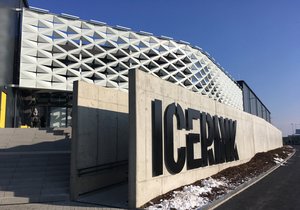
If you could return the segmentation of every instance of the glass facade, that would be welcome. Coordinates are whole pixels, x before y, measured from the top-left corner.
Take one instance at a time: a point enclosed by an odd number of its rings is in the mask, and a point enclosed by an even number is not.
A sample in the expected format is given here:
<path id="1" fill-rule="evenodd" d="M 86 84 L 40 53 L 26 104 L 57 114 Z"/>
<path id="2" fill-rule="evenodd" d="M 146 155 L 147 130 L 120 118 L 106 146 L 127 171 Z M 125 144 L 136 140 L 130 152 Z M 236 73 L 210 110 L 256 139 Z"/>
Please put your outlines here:
<path id="1" fill-rule="evenodd" d="M 256 95 L 247 84 L 245 81 L 238 81 L 238 84 L 242 87 L 243 93 L 243 99 L 244 111 L 262 118 L 269 122 L 271 122 L 271 114 L 269 110 L 267 108 Z"/>
<path id="2" fill-rule="evenodd" d="M 49 92 L 41 90 L 33 90 L 19 89 L 17 99 L 18 103 L 17 124 L 16 128 L 22 125 L 26 125 L 32 127 L 41 127 L 43 128 L 48 127 L 52 128 L 57 127 L 66 127 L 71 126 L 72 100 L 72 93 L 68 92 Z"/>

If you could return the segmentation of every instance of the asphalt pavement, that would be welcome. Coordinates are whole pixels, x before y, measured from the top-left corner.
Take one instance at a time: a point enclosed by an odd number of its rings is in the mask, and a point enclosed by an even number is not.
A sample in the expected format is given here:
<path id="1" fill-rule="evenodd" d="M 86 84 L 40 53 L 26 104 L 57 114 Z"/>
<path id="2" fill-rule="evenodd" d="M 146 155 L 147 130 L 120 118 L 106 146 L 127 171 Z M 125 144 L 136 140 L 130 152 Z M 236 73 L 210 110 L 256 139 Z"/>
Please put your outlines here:
<path id="1" fill-rule="evenodd" d="M 280 167 L 276 170 L 255 184 L 216 208 L 216 210 L 253 210 L 251 209 L 260 210 L 274 210 L 278 209 L 283 210 L 287 210 L 300 209 L 300 146 L 293 146 L 296 148 L 296 152 L 294 156 L 288 160 L 286 164 Z"/>

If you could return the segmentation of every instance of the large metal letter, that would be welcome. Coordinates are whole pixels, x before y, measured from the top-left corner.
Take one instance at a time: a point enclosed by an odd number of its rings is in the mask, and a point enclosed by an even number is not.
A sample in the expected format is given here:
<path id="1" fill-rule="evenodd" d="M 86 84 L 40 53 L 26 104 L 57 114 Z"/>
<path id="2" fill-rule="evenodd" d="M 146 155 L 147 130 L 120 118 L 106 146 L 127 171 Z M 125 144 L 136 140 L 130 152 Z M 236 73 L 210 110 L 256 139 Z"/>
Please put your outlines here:
<path id="1" fill-rule="evenodd" d="M 203 112 L 201 114 L 200 126 L 201 140 L 201 148 L 202 162 L 202 166 L 206 166 L 208 165 L 207 160 L 208 155 L 207 152 L 207 137 L 206 120 L 206 114 L 207 113 Z"/>
<path id="2" fill-rule="evenodd" d="M 234 129 L 233 123 L 231 119 L 225 118 L 223 121 L 223 118 L 220 118 L 220 127 L 222 138 L 222 144 L 223 148 L 222 148 L 225 158 L 226 162 L 229 162 L 234 160 L 234 157 L 232 149 L 231 131 L 232 130 L 235 134 Z M 234 141 L 236 140 L 234 139 L 233 139 Z"/>
<path id="3" fill-rule="evenodd" d="M 213 144 L 214 136 L 214 126 L 212 118 L 210 114 L 208 112 L 206 115 L 206 121 L 208 128 L 208 134 L 206 144 L 207 147 L 211 146 Z M 211 147 L 208 151 L 207 149 L 208 155 L 209 165 L 211 165 L 215 164 L 215 161 L 213 151 Z"/>
<path id="4" fill-rule="evenodd" d="M 230 145 L 231 149 L 231 157 L 232 155 L 231 159 L 234 160 L 239 160 L 239 157 L 237 149 L 235 142 L 236 137 L 236 133 L 237 121 L 235 120 L 236 121 L 231 121 L 230 128 L 230 139 L 231 147 Z"/>
<path id="5" fill-rule="evenodd" d="M 162 138 L 162 102 L 159 100 L 155 100 L 153 101 L 152 102 L 152 170 L 153 176 L 158 176 L 162 174 L 163 174 L 163 159 Z"/>
<path id="6" fill-rule="evenodd" d="M 188 108 L 186 111 L 186 130 L 192 130 L 193 128 L 193 120 L 201 119 L 200 118 L 200 111 L 194 109 Z"/>
<path id="7" fill-rule="evenodd" d="M 221 140 L 220 136 L 219 125 L 218 120 L 219 122 L 218 116 L 214 115 L 216 116 L 213 116 L 214 130 L 214 146 L 215 162 L 216 164 L 221 163 L 222 163 L 221 158 Z"/>
<path id="8" fill-rule="evenodd" d="M 171 174 L 175 174 L 180 172 L 184 166 L 185 162 L 185 147 L 182 147 L 177 149 L 178 153 L 178 158 L 177 163 L 174 159 L 174 152 L 173 150 L 174 144 L 173 117 L 175 115 L 177 119 L 177 128 L 180 130 L 184 128 L 185 128 L 185 120 L 183 111 L 180 105 L 178 103 L 177 108 L 174 103 L 171 103 L 166 109 L 164 117 L 164 152 L 165 162 L 167 169 Z"/>
<path id="9" fill-rule="evenodd" d="M 200 123 L 201 129 L 200 128 L 201 136 L 201 144 L 202 162 L 202 166 L 206 166 L 208 165 L 208 161 L 209 159 L 209 164 L 212 165 L 215 163 L 212 149 L 207 150 L 207 147 L 212 145 L 214 136 L 213 137 L 213 133 L 214 131 L 212 118 L 210 114 L 203 112 L 201 114 L 201 119 Z"/>
<path id="10" fill-rule="evenodd" d="M 224 123 L 225 123 L 225 127 L 224 131 L 225 131 L 224 135 L 226 136 L 225 141 L 225 150 L 226 162 L 228 162 L 232 161 L 231 156 L 231 151 L 230 134 L 230 125 L 232 121 L 231 119 L 225 118 Z"/>
<path id="11" fill-rule="evenodd" d="M 220 148 L 220 160 L 221 162 L 219 163 L 224 163 L 226 160 L 226 151 L 225 146 L 226 142 L 226 138 L 225 125 L 223 117 L 220 117 L 219 119 L 219 123 L 221 135 Z"/>
<path id="12" fill-rule="evenodd" d="M 195 133 L 191 133 L 186 136 L 187 158 L 187 167 L 188 171 L 190 169 L 198 168 L 202 166 L 202 159 L 195 159 L 194 156 L 194 144 L 200 142 L 200 135 Z"/>

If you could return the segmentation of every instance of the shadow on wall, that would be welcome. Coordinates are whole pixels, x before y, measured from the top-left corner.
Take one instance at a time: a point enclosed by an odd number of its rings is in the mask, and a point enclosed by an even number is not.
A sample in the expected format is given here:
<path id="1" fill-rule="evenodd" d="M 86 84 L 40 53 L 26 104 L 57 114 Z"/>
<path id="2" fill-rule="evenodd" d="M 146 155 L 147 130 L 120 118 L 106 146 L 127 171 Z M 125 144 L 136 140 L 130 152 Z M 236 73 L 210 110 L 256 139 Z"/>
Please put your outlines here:
<path id="1" fill-rule="evenodd" d="M 13 147 L 0 149 L 0 204 L 4 205 L 5 204 L 28 203 L 38 202 L 63 201 L 69 200 L 70 159 L 70 139 L 61 139 L 55 141 L 38 143 L 29 145 L 21 145 Z"/>
<path id="2" fill-rule="evenodd" d="M 29 152 L 47 152 L 52 151 L 53 153 L 61 151 L 70 151 L 70 139 L 63 138 L 65 139 L 59 139 L 61 140 L 43 142 L 35 144 L 25 145 L 20 145 L 12 147 L 6 148 L 0 148 L 0 152 L 3 156 L 6 153 L 17 152 L 15 153 L 22 152 L 20 153 Z"/>
<path id="3" fill-rule="evenodd" d="M 79 195 L 93 191 L 119 183 L 128 181 L 128 144 L 129 134 L 128 113 L 78 106 L 73 108 L 73 120 L 72 137 L 73 137 L 71 149 L 71 193 L 72 199 L 76 200 Z M 115 105 L 116 110 L 118 105 Z"/>

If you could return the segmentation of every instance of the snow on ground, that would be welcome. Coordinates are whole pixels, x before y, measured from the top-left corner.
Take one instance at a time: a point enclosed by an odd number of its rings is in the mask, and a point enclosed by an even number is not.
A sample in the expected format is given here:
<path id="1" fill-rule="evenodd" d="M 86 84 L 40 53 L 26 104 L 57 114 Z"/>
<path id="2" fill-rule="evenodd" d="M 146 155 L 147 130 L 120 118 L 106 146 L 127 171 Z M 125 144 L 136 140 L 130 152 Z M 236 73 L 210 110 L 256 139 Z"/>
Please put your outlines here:
<path id="1" fill-rule="evenodd" d="M 284 159 L 278 157 L 280 156 L 278 154 L 274 154 L 275 158 L 274 156 L 273 161 L 277 164 L 284 164 Z"/>
<path id="2" fill-rule="evenodd" d="M 238 182 L 232 183 L 224 177 L 219 180 L 210 177 L 201 181 L 201 186 L 197 186 L 193 185 L 184 186 L 181 191 L 173 191 L 172 197 L 169 199 L 160 199 L 160 203 L 152 205 L 146 208 L 149 210 L 166 210 L 175 209 L 182 210 L 199 209 L 204 206 L 211 202 L 207 195 L 211 194 L 212 190 L 219 188 L 223 188 L 224 192 L 223 195 L 232 190 L 241 184 L 249 180 L 249 177 L 245 177 Z M 275 154 L 273 159 L 276 164 L 283 164 L 285 159 L 279 158 L 279 154 Z"/>
<path id="3" fill-rule="evenodd" d="M 283 163 L 284 161 L 284 159 L 280 158 L 274 157 L 274 162 L 277 164 Z"/>
<path id="4" fill-rule="evenodd" d="M 198 186 L 190 185 L 183 187 L 183 191 L 174 191 L 172 197 L 173 198 L 161 200 L 160 204 L 155 204 L 146 208 L 149 210 L 160 209 L 164 210 L 171 209 L 185 210 L 190 209 L 196 209 L 209 203 L 211 201 L 206 197 L 200 195 L 205 195 L 211 192 L 213 188 L 222 187 L 227 187 L 228 185 L 225 180 L 217 180 L 210 177 L 206 179 L 204 179 L 201 183 L 202 187 Z"/>
<path id="5" fill-rule="evenodd" d="M 197 185 L 191 185 L 185 186 L 179 191 L 173 191 L 171 195 L 170 195 L 168 199 L 161 199 L 159 203 L 150 205 L 145 209 L 152 210 L 157 210 L 155 209 L 164 210 L 168 210 L 173 209 L 184 210 L 193 209 L 191 210 L 199 209 L 207 204 L 233 190 L 241 184 L 250 180 L 253 176 L 252 171 L 251 173 L 243 177 L 239 180 L 230 180 L 230 177 L 222 177 L 218 179 L 214 179 L 210 177 L 205 179 L 201 180 L 201 184 Z M 269 162 L 273 162 L 277 164 L 281 164 L 281 166 L 285 166 L 285 160 L 279 157 L 281 156 L 275 153 L 272 158 L 265 162 L 267 165 Z M 287 154 L 291 154 L 291 152 L 287 152 Z M 284 155 L 286 152 L 283 152 Z"/>

